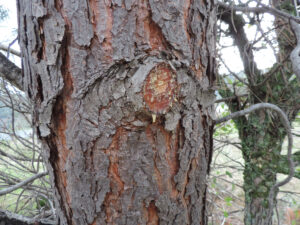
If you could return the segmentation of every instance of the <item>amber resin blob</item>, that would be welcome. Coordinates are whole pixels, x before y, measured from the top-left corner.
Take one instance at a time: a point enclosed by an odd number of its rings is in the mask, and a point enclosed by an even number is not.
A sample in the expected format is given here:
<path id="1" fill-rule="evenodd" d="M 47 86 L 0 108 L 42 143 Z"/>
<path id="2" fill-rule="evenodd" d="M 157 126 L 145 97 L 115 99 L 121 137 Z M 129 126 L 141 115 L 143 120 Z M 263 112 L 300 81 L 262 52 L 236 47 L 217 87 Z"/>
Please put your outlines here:
<path id="1" fill-rule="evenodd" d="M 177 91 L 178 87 L 176 80 L 176 73 L 168 64 L 164 63 L 160 63 L 153 68 L 148 75 L 145 82 L 144 89 L 144 101 L 149 110 L 155 113 L 166 113 L 170 108 L 176 100 Z"/>

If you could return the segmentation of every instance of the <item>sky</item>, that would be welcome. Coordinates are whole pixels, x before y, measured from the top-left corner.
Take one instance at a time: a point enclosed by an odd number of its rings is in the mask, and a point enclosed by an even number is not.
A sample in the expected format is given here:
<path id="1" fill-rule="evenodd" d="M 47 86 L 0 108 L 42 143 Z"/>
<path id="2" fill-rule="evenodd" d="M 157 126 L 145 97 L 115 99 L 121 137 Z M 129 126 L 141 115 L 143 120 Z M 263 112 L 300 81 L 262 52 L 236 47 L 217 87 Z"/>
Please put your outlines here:
<path id="1" fill-rule="evenodd" d="M 6 9 L 8 10 L 8 18 L 0 23 L 0 43 L 5 45 L 9 45 L 17 36 L 17 20 L 16 1 L 14 0 L 0 0 L 0 5 L 1 5 Z M 14 56 L 10 53 L 10 60 L 20 67 L 21 62 L 20 61 L 19 57 Z M 11 47 L 14 49 L 19 51 L 19 46 L 17 42 Z M 6 51 L 2 53 L 6 54 Z"/>
<path id="2" fill-rule="evenodd" d="M 229 47 L 227 48 L 223 48 L 219 53 L 224 61 L 231 70 L 236 73 L 243 71 L 243 65 L 237 47 Z M 272 67 L 276 60 L 273 51 L 269 46 L 266 46 L 266 49 L 261 49 L 257 52 L 254 51 L 255 61 L 257 64 L 258 68 L 264 70 Z M 256 26 L 246 25 L 244 28 L 248 38 L 250 42 L 256 39 L 261 36 L 261 33 L 257 33 Z M 274 17 L 269 14 L 263 14 L 264 18 L 261 23 L 261 26 L 264 31 L 272 30 Z M 226 37 L 221 39 L 223 45 L 228 46 L 232 45 L 233 41 L 230 37 Z M 228 73 L 224 66 L 220 66 L 220 73 Z M 254 47 L 260 46 L 263 43 L 261 42 Z"/>

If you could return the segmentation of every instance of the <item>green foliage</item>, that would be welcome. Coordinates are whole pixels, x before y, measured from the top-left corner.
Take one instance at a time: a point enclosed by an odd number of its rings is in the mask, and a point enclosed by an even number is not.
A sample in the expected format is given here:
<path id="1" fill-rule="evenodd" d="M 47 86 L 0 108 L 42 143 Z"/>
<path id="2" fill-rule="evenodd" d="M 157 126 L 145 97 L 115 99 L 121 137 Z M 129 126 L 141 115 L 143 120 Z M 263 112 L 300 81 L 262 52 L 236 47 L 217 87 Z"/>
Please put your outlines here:
<path id="1" fill-rule="evenodd" d="M 228 218 L 229 214 L 227 211 L 223 211 L 223 214 L 225 218 Z"/>
<path id="2" fill-rule="evenodd" d="M 227 124 L 221 124 L 216 126 L 217 129 L 216 129 L 214 133 L 214 137 L 219 137 L 224 135 L 228 135 L 236 133 L 237 131 L 235 123 L 231 120 L 227 122 L 225 123 Z M 221 103 L 219 104 L 220 110 L 221 112 L 219 116 L 222 117 L 228 116 L 230 113 L 230 112 L 227 107 L 225 103 Z"/>
<path id="3" fill-rule="evenodd" d="M 226 135 L 230 135 L 231 134 L 236 133 L 236 128 L 234 123 L 230 121 L 231 122 L 229 122 L 224 125 L 219 127 L 220 128 L 216 130 L 214 134 L 215 137 Z"/>
<path id="4" fill-rule="evenodd" d="M 224 201 L 225 200 L 227 206 L 232 206 L 232 202 L 233 200 L 230 196 L 226 196 L 228 197 L 225 197 Z"/>
<path id="5" fill-rule="evenodd" d="M 280 8 L 281 10 L 293 15 L 296 16 L 296 13 L 295 8 L 291 1 L 284 1 L 280 6 Z"/>
<path id="6" fill-rule="evenodd" d="M 226 171 L 226 176 L 227 174 L 230 178 L 234 177 L 231 175 L 233 174 L 228 171 Z"/>

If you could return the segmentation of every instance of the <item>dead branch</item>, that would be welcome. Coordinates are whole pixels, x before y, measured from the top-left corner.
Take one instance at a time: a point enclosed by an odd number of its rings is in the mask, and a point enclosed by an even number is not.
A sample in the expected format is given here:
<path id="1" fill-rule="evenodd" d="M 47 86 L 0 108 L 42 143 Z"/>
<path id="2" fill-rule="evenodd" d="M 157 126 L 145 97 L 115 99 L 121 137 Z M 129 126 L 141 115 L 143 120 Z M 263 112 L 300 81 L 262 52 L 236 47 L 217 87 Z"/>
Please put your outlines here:
<path id="1" fill-rule="evenodd" d="M 16 56 L 21 57 L 21 53 L 20 52 L 10 48 L 11 47 L 1 44 L 0 45 L 0 50 L 1 50 L 11 53 Z"/>
<path id="2" fill-rule="evenodd" d="M 0 196 L 3 195 L 7 194 L 30 183 L 37 179 L 42 177 L 48 174 L 48 172 L 43 172 L 39 173 L 19 183 L 8 188 L 1 190 L 0 191 Z"/>

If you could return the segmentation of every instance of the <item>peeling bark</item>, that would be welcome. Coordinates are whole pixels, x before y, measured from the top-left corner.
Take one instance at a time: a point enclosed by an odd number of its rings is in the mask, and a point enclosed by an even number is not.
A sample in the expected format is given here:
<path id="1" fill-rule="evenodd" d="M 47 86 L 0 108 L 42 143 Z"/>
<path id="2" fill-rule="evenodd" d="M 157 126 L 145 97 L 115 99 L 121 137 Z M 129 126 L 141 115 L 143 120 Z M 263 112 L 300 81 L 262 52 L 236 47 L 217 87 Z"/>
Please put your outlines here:
<path id="1" fill-rule="evenodd" d="M 44 148 L 44 154 L 56 194 L 56 205 L 60 224 L 76 225 L 99 224 L 207 224 L 205 209 L 206 199 L 206 177 L 208 173 L 212 149 L 212 127 L 214 92 L 212 87 L 215 79 L 215 30 L 216 14 L 214 1 L 203 2 L 186 0 L 157 2 L 153 0 L 145 1 L 128 0 L 128 1 L 80 0 L 76 1 L 64 0 L 35 1 L 19 0 L 18 4 L 20 32 L 20 43 L 23 54 L 23 62 L 25 90 L 34 103 L 34 115 L 36 128 Z"/>

